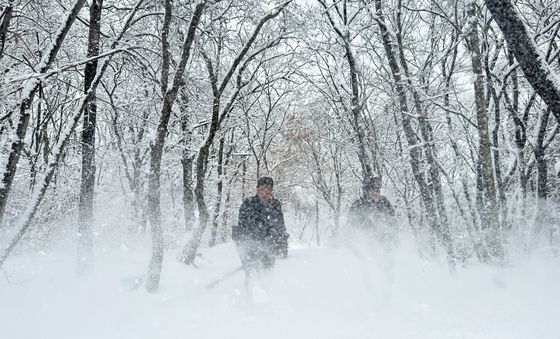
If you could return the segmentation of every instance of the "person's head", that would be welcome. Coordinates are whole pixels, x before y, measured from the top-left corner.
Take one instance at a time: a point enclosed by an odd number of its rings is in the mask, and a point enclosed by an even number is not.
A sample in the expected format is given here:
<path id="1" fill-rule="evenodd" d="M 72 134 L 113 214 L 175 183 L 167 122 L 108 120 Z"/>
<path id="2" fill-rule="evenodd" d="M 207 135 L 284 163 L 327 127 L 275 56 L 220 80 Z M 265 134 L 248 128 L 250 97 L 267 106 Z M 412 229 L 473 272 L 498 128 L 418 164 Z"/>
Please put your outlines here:
<path id="1" fill-rule="evenodd" d="M 269 201 L 272 197 L 273 183 L 273 179 L 270 177 L 262 177 L 258 179 L 257 184 L 257 194 L 260 200 L 264 202 L 265 202 Z"/>
<path id="2" fill-rule="evenodd" d="M 381 186 L 381 179 L 378 177 L 371 177 L 369 178 L 365 178 L 363 182 L 363 192 L 366 197 L 374 199 L 380 196 L 382 184 Z"/>

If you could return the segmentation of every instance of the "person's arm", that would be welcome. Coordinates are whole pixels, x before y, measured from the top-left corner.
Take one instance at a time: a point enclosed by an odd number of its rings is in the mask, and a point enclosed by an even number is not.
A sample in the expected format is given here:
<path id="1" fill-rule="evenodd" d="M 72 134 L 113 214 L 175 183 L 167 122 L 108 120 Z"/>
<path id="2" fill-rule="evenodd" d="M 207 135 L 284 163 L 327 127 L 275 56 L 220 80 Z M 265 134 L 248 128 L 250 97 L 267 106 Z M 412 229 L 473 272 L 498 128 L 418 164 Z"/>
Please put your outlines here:
<path id="1" fill-rule="evenodd" d="M 285 235 L 287 233 L 282 209 L 282 206 L 280 202 L 278 202 L 277 212 L 278 214 L 278 228 L 279 232 L 281 235 Z"/>
<path id="2" fill-rule="evenodd" d="M 349 226 L 354 227 L 359 227 L 362 222 L 361 218 L 361 214 L 359 204 L 360 206 L 359 200 L 356 200 L 351 206 L 349 210 L 348 215 L 347 222 Z"/>
<path id="3" fill-rule="evenodd" d="M 384 197 L 385 205 L 386 205 L 387 213 L 391 216 L 395 216 L 395 212 L 394 208 L 390 202 L 386 197 Z"/>
<path id="4" fill-rule="evenodd" d="M 248 221 L 249 217 L 248 205 L 245 200 L 240 207 L 239 212 L 238 221 L 237 225 L 232 226 L 232 239 L 237 242 L 242 240 L 246 237 Z"/>
<path id="5" fill-rule="evenodd" d="M 274 218 L 277 220 L 273 220 L 273 227 L 271 230 L 271 242 L 277 255 L 281 255 L 285 257 L 287 256 L 287 240 L 289 236 L 286 229 L 281 203 L 277 199 L 274 203 Z"/>

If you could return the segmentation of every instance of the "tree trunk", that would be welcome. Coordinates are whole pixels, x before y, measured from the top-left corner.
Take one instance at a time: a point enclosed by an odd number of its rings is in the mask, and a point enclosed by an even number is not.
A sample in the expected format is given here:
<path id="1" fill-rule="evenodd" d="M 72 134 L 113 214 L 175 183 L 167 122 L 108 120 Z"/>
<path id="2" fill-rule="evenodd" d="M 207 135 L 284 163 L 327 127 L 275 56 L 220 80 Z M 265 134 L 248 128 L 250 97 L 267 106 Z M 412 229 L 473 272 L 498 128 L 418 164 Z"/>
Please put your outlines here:
<path id="1" fill-rule="evenodd" d="M 494 103 L 494 128 L 492 134 L 492 138 L 493 156 L 497 188 L 497 192 L 499 199 L 499 206 L 501 213 L 501 228 L 505 229 L 508 222 L 507 217 L 508 210 L 507 206 L 507 202 L 500 163 L 501 163 L 499 146 L 499 130 L 501 123 L 501 115 L 498 97 L 492 84 L 488 84 L 491 88 L 488 92 L 492 92 Z"/>
<path id="2" fill-rule="evenodd" d="M 13 13 L 13 0 L 8 0 L 6 5 L 1 8 L 0 13 L 0 59 L 2 58 L 4 50 L 6 38 L 8 32 L 9 26 Z"/>
<path id="3" fill-rule="evenodd" d="M 242 195 L 242 201 L 245 199 L 246 195 L 246 185 L 247 167 L 247 158 L 244 158 L 242 161 L 242 177 L 241 175 L 242 187 L 241 191 Z"/>
<path id="4" fill-rule="evenodd" d="M 231 182 L 230 180 L 230 185 L 228 185 L 224 203 L 224 207 L 222 217 L 222 226 L 223 232 L 221 233 L 221 237 L 220 241 L 223 242 L 227 241 L 228 238 L 230 234 L 229 233 L 228 221 L 231 198 Z"/>
<path id="5" fill-rule="evenodd" d="M 182 102 L 183 106 L 181 120 L 181 128 L 183 136 L 182 148 L 182 156 L 181 160 L 183 176 L 182 178 L 183 192 L 183 207 L 185 223 L 185 229 L 188 231 L 192 229 L 195 218 L 195 212 L 193 188 L 193 167 L 194 155 L 192 149 L 192 130 L 190 126 L 190 115 L 187 111 L 186 106 L 188 99 L 184 91 L 181 91 Z"/>
<path id="6" fill-rule="evenodd" d="M 362 121 L 363 120 L 362 113 L 362 106 L 360 102 L 358 81 L 357 74 L 358 73 L 355 60 L 350 45 L 349 37 L 346 37 L 345 44 L 346 56 L 349 64 L 350 70 L 352 93 L 352 110 L 353 124 L 358 140 L 359 158 L 362 168 L 362 174 L 364 178 L 369 178 L 373 177 L 373 171 L 371 165 L 371 160 L 369 155 L 366 151 L 364 128 Z"/>
<path id="7" fill-rule="evenodd" d="M 193 178 L 192 180 L 193 172 L 193 166 L 194 158 L 190 149 L 184 149 L 181 161 L 183 173 L 183 203 L 185 223 L 185 228 L 187 231 L 192 229 L 195 218 L 194 194 L 193 193 Z"/>
<path id="8" fill-rule="evenodd" d="M 489 51 L 486 52 L 484 58 L 484 67 L 486 75 L 486 86 L 488 95 L 492 97 L 494 112 L 494 127 L 492 131 L 492 150 L 494 165 L 494 173 L 496 180 L 496 184 L 499 212 L 500 210 L 500 221 L 499 226 L 502 230 L 507 228 L 508 221 L 507 214 L 508 210 L 507 206 L 507 202 L 501 169 L 500 145 L 499 140 L 499 135 L 501 124 L 501 118 L 500 99 L 497 94 L 491 75 L 494 68 L 496 59 L 498 55 L 498 51 L 502 49 L 504 43 L 499 43 L 496 47 L 497 52 L 492 60 L 489 59 Z M 489 107 L 490 99 L 487 102 L 487 107 Z M 487 40 L 483 43 L 488 44 Z"/>
<path id="9" fill-rule="evenodd" d="M 466 9 L 471 22 L 468 35 L 468 46 L 471 52 L 472 69 L 475 76 L 474 87 L 476 112 L 479 140 L 479 167 L 482 180 L 483 206 L 481 211 L 482 227 L 483 235 L 490 257 L 487 261 L 498 261 L 502 260 L 504 256 L 498 217 L 497 210 L 496 190 L 494 178 L 494 166 L 492 158 L 491 142 L 489 137 L 488 114 L 486 107 L 486 102 L 484 84 L 484 79 L 478 32 L 478 24 L 475 3 L 471 2 Z"/>
<path id="10" fill-rule="evenodd" d="M 18 109 L 18 115 L 14 117 L 13 130 L 9 142 L 11 145 L 7 163 L 2 165 L 4 168 L 1 175 L 2 181 L 0 184 L 0 225 L 1 225 L 9 195 L 17 169 L 29 122 L 30 116 L 30 110 L 35 94 L 39 88 L 41 81 L 36 77 L 28 80 L 22 91 Z M 65 19 L 59 27 L 53 40 L 42 54 L 41 60 L 38 66 L 35 68 L 39 74 L 44 74 L 50 68 L 56 57 L 68 32 L 85 2 L 85 0 L 76 0 L 72 7 L 67 13 Z"/>
<path id="11" fill-rule="evenodd" d="M 162 30 L 161 34 L 162 48 L 162 65 L 160 82 L 161 84 L 161 92 L 164 96 L 168 89 L 169 73 L 170 63 L 171 61 L 170 46 L 168 38 L 171 22 L 172 13 L 173 5 L 173 0 L 165 0 L 164 5 L 164 17 Z"/>
<path id="12" fill-rule="evenodd" d="M 92 231 L 96 166 L 95 163 L 95 137 L 97 106 L 95 89 L 92 89 L 85 106 L 83 121 L 82 140 L 82 169 L 79 202 L 78 231 L 78 267 L 79 271 L 84 271 L 89 270 L 93 256 L 93 229 Z M 97 0 L 92 2 L 90 9 L 89 31 L 87 57 L 91 58 L 99 55 L 101 15 L 103 0 Z M 94 60 L 86 64 L 84 78 L 84 92 L 87 93 L 97 72 L 98 61 Z"/>
<path id="13" fill-rule="evenodd" d="M 204 179 L 207 167 L 211 143 L 210 138 L 208 138 L 199 151 L 196 164 L 196 184 L 194 192 L 199 212 L 199 225 L 194 229 L 192 239 L 183 250 L 182 260 L 185 264 L 189 264 L 193 263 L 205 230 L 208 223 L 209 215 L 208 209 L 204 197 Z"/>
<path id="14" fill-rule="evenodd" d="M 537 196 L 541 204 L 542 205 L 548 198 L 548 164 L 545 155 L 546 146 L 545 143 L 545 139 L 550 113 L 550 109 L 544 109 L 539 118 L 538 128 L 538 132 L 536 140 L 536 144 L 534 147 L 534 153 L 537 164 L 537 172 L 538 176 L 537 181 Z M 543 212 L 543 209 L 539 210 Z"/>
<path id="15" fill-rule="evenodd" d="M 210 148 L 218 127 L 216 118 L 216 124 L 211 124 L 210 130 L 206 140 L 199 150 L 196 165 L 196 183 L 194 191 L 199 213 L 199 220 L 198 227 L 194 228 L 192 239 L 184 248 L 181 260 L 186 264 L 190 264 L 193 263 L 209 219 L 209 212 L 204 197 L 204 181 L 210 153 Z M 219 114 L 219 103 L 214 98 L 214 111 L 213 116 L 218 116 Z"/>
<path id="16" fill-rule="evenodd" d="M 320 234 L 319 211 L 319 201 L 318 197 L 316 197 L 315 204 L 315 225 L 316 245 L 319 246 L 320 246 Z"/>
<path id="17" fill-rule="evenodd" d="M 203 11 L 206 1 L 198 2 L 192 15 L 188 30 L 183 43 L 180 60 L 175 73 L 172 86 L 165 92 L 163 104 L 161 109 L 156 138 L 151 154 L 150 163 L 149 187 L 148 198 L 148 213 L 151 226 L 152 244 L 152 255 L 148 271 L 146 283 L 146 288 L 148 292 L 154 292 L 158 291 L 164 253 L 163 232 L 161 215 L 160 184 L 160 174 L 162 155 L 173 105 L 176 99 L 179 89 L 183 82 L 183 75 L 190 55 L 190 51 L 195 37 L 195 33 Z"/>
<path id="18" fill-rule="evenodd" d="M 216 202 L 214 208 L 212 221 L 211 236 L 209 244 L 210 247 L 215 246 L 216 242 L 217 235 L 219 223 L 219 216 L 221 207 L 221 203 L 223 191 L 223 162 L 224 142 L 224 138 L 222 137 L 219 142 L 218 156 L 217 173 L 218 177 Z"/>
<path id="19" fill-rule="evenodd" d="M 526 78 L 533 88 L 547 105 L 560 124 L 560 83 L 558 77 L 547 63 L 545 58 L 539 50 L 522 19 L 511 0 L 485 0 L 486 5 L 502 32 L 507 42 L 509 50 L 513 52 Z"/>
<path id="20" fill-rule="evenodd" d="M 342 173 L 339 172 L 338 169 L 341 169 L 342 166 L 336 166 L 337 169 L 335 173 L 336 181 L 336 200 L 334 214 L 335 214 L 335 218 L 334 223 L 335 229 L 334 231 L 335 235 L 338 234 L 340 226 L 341 207 L 342 199 L 344 192 L 341 181 Z"/>

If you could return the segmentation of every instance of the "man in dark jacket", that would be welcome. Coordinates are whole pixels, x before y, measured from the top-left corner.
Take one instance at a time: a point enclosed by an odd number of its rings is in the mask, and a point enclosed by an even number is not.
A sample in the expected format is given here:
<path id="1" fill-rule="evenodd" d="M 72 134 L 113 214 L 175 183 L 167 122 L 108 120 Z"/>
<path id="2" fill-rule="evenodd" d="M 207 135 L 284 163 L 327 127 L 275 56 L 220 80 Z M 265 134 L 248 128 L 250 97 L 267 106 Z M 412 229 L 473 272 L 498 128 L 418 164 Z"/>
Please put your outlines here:
<path id="1" fill-rule="evenodd" d="M 232 232 L 232 237 L 237 246 L 241 261 L 248 278 L 255 272 L 264 269 L 271 269 L 274 265 L 276 255 L 284 257 L 287 257 L 287 244 L 288 234 L 287 234 L 280 202 L 272 197 L 273 183 L 273 179 L 269 177 L 261 177 L 257 183 L 257 193 L 255 196 L 245 199 L 240 208 L 238 225 L 233 227 Z"/>
<path id="2" fill-rule="evenodd" d="M 380 240 L 386 240 L 387 237 L 395 234 L 394 230 L 390 230 L 392 225 L 389 224 L 392 217 L 395 215 L 394 208 L 386 197 L 381 195 L 381 181 L 379 177 L 366 178 L 363 183 L 363 193 L 361 197 L 352 204 L 349 213 L 348 223 L 351 227 L 372 233 Z"/>

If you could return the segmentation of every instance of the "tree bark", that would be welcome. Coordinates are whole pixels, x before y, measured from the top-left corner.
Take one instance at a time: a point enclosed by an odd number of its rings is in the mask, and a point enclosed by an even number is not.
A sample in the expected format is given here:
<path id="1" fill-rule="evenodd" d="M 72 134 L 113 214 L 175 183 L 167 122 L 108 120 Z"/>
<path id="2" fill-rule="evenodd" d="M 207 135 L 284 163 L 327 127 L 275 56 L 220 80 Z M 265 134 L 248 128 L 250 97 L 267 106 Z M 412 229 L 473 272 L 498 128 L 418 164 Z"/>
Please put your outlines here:
<path id="1" fill-rule="evenodd" d="M 219 223 L 219 217 L 221 206 L 222 197 L 223 191 L 223 164 L 224 142 L 224 138 L 222 137 L 219 142 L 218 155 L 217 173 L 218 177 L 217 190 L 216 202 L 214 208 L 212 222 L 211 235 L 209 244 L 210 248 L 216 244 L 217 235 Z"/>
<path id="2" fill-rule="evenodd" d="M 539 200 L 542 200 L 541 204 L 548 199 L 548 166 L 547 161 L 545 154 L 546 147 L 544 143 L 549 118 L 550 114 L 550 110 L 546 109 L 541 114 L 539 118 L 538 128 L 538 132 L 536 140 L 536 144 L 534 147 L 534 151 L 535 159 L 537 163 L 537 196 Z"/>
<path id="3" fill-rule="evenodd" d="M 192 150 L 192 131 L 189 124 L 189 113 L 183 110 L 181 121 L 181 127 L 183 135 L 182 152 L 181 162 L 182 168 L 183 203 L 183 207 L 185 223 L 185 229 L 188 230 L 192 229 L 195 217 L 194 211 L 195 212 L 193 188 L 193 168 L 194 156 Z"/>
<path id="4" fill-rule="evenodd" d="M 318 196 L 316 196 L 315 203 L 315 221 L 314 230 L 316 238 L 316 245 L 319 247 L 321 243 L 320 240 L 320 233 L 319 210 L 319 201 Z"/>
<path id="5" fill-rule="evenodd" d="M 228 238 L 230 234 L 231 234 L 230 229 L 228 226 L 228 221 L 231 197 L 231 182 L 230 180 L 230 185 L 228 185 L 225 197 L 224 203 L 224 207 L 222 215 L 222 225 L 223 233 L 222 231 L 220 240 L 223 242 L 227 241 Z"/>
<path id="6" fill-rule="evenodd" d="M 171 59 L 169 39 L 169 33 L 171 22 L 173 4 L 173 0 L 165 0 L 164 7 L 164 18 L 161 36 L 162 44 L 162 57 L 161 84 L 161 92 L 164 96 L 168 88 L 169 72 L 170 65 Z"/>
<path id="7" fill-rule="evenodd" d="M 95 162 L 95 135 L 97 110 L 96 93 L 95 89 L 91 89 L 84 111 L 82 137 L 82 169 L 79 202 L 78 231 L 78 267 L 79 271 L 85 271 L 90 268 L 93 255 L 93 228 L 92 230 L 93 217 L 95 182 L 96 167 Z M 89 31 L 87 57 L 91 58 L 99 55 L 101 15 L 102 10 L 103 0 L 96 0 L 91 3 L 90 10 Z M 97 72 L 98 60 L 97 59 L 87 63 L 85 67 L 84 84 L 84 92 L 87 93 L 91 86 Z"/>
<path id="8" fill-rule="evenodd" d="M 521 224 L 525 224 L 526 207 L 527 187 L 528 179 L 526 175 L 526 163 L 524 154 L 525 147 L 527 140 L 527 133 L 526 126 L 528 114 L 536 99 L 536 92 L 531 96 L 525 109 L 525 112 L 520 119 L 519 113 L 519 87 L 517 69 L 512 72 L 512 90 L 513 102 L 509 104 L 507 93 L 503 93 L 506 100 L 506 105 L 509 111 L 515 126 L 515 139 L 517 166 L 516 165 L 519 183 L 521 190 L 521 196 L 517 198 L 520 205 Z M 515 62 L 513 54 L 511 52 L 507 54 L 510 67 L 514 67 Z"/>

